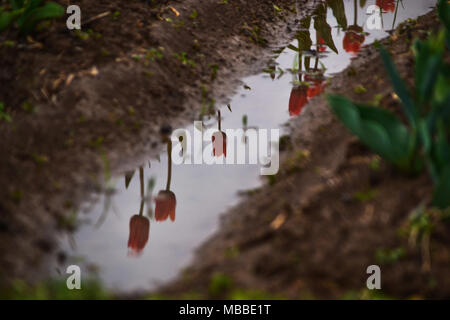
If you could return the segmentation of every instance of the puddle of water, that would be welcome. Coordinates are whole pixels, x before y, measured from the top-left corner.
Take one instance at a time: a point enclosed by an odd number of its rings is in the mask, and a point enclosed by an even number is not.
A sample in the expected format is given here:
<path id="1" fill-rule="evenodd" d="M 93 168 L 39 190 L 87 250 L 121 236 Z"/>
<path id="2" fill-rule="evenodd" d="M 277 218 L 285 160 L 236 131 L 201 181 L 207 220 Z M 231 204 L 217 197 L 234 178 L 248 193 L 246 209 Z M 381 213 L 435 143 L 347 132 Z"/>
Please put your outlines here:
<path id="1" fill-rule="evenodd" d="M 239 201 L 237 191 L 255 188 L 262 184 L 258 165 L 174 165 L 172 169 L 171 190 L 176 196 L 176 215 L 174 223 L 170 218 L 160 223 L 151 218 L 149 239 L 139 257 L 127 256 L 131 217 L 139 213 L 141 204 L 141 189 L 139 168 L 126 189 L 124 175 L 113 178 L 108 184 L 114 188 L 114 196 L 102 195 L 86 215 L 82 215 L 83 219 L 90 219 L 91 223 L 82 224 L 73 236 L 74 247 L 65 242 L 61 246 L 71 257 L 79 257 L 99 267 L 99 276 L 109 288 L 123 290 L 150 289 L 174 277 L 192 259 L 194 250 L 217 229 L 220 215 Z M 371 1 L 329 1 L 337 6 L 334 11 L 329 7 L 324 7 L 310 21 L 302 20 L 306 28 L 299 31 L 300 42 L 296 39 L 275 58 L 275 64 L 260 74 L 242 79 L 250 89 L 241 88 L 231 100 L 232 113 L 227 107 L 222 108 L 222 128 L 243 128 L 243 117 L 247 116 L 248 125 L 266 129 L 279 128 L 292 116 L 299 114 L 306 101 L 321 92 L 321 84 L 324 79 L 346 68 L 355 54 L 347 51 L 357 51 L 360 43 L 369 44 L 388 35 L 385 30 L 391 29 L 395 18 L 395 25 L 410 18 L 414 18 L 427 12 L 435 5 L 436 0 L 404 0 L 399 3 L 397 13 L 395 11 L 397 1 L 384 0 L 386 12 L 382 14 L 384 30 L 369 30 L 365 25 L 367 8 L 376 3 L 381 4 L 383 0 Z M 153 197 L 166 186 L 168 163 L 167 153 L 163 153 L 159 159 L 150 159 L 151 169 L 147 163 L 142 166 L 143 180 L 147 194 L 149 178 L 154 180 Z M 102 214 L 106 200 L 109 200 L 109 211 L 103 223 L 98 229 L 93 225 Z M 294 47 L 306 50 L 308 30 L 311 41 L 310 50 L 320 51 L 320 59 L 316 59 L 316 52 L 304 52 L 299 56 Z M 341 24 L 346 23 L 349 31 L 345 32 L 338 24 L 335 14 Z M 144 207 L 144 216 L 149 208 L 156 209 L 153 205 Z M 310 72 L 304 73 L 308 66 L 308 59 L 310 55 Z M 298 73 L 300 59 L 303 72 Z M 310 82 L 309 88 L 305 86 L 305 80 Z M 193 133 L 193 125 L 187 130 Z M 333 45 L 338 53 L 332 51 Z M 215 124 L 213 119 L 207 122 Z M 315 25 L 320 32 L 315 32 Z"/>

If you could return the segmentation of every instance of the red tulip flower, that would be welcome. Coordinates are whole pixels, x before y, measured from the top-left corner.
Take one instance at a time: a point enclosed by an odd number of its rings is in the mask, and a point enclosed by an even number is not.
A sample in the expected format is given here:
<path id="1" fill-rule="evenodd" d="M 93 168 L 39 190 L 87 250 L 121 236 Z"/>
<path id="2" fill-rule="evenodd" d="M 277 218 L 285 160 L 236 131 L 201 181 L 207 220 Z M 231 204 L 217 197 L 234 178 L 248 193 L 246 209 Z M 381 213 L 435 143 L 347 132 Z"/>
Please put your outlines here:
<path id="1" fill-rule="evenodd" d="M 303 85 L 299 86 L 297 86 L 292 89 L 289 102 L 289 112 L 290 116 L 295 116 L 300 114 L 303 108 L 307 103 L 308 102 L 307 91 L 307 87 Z"/>
<path id="2" fill-rule="evenodd" d="M 150 226 L 149 219 L 141 215 L 134 215 L 130 221 L 130 231 L 128 243 L 129 252 L 132 254 L 137 255 L 141 253 L 145 246 L 149 238 L 149 228 Z"/>
<path id="3" fill-rule="evenodd" d="M 360 27 L 356 25 L 352 26 L 350 26 L 345 34 L 345 36 L 343 42 L 343 46 L 346 52 L 358 53 L 360 51 L 361 47 L 365 40 L 365 36 L 362 33 L 363 29 Z"/>
<path id="4" fill-rule="evenodd" d="M 319 95 L 324 91 L 325 87 L 323 81 L 319 80 L 315 80 L 312 85 L 308 88 L 307 92 L 307 96 L 310 100 L 311 99 Z"/>
<path id="5" fill-rule="evenodd" d="M 394 12 L 396 7 L 396 3 L 395 5 L 396 0 L 377 0 L 375 4 L 383 10 L 387 12 Z"/>
<path id="6" fill-rule="evenodd" d="M 175 221 L 176 198 L 175 194 L 169 190 L 161 190 L 155 199 L 155 217 L 156 221 L 165 221 L 169 216 L 171 221 Z"/>
<path id="7" fill-rule="evenodd" d="M 307 90 L 307 95 L 308 99 L 311 99 L 319 95 L 324 91 L 326 86 L 325 85 L 324 80 L 323 73 L 319 74 L 308 74 L 304 76 L 304 80 L 308 82 L 309 82 L 310 85 Z"/>
<path id="8" fill-rule="evenodd" d="M 219 157 L 223 154 L 225 158 L 226 156 L 226 149 L 227 137 L 224 131 L 218 131 L 213 134 L 212 138 L 213 150 L 213 155 Z"/>

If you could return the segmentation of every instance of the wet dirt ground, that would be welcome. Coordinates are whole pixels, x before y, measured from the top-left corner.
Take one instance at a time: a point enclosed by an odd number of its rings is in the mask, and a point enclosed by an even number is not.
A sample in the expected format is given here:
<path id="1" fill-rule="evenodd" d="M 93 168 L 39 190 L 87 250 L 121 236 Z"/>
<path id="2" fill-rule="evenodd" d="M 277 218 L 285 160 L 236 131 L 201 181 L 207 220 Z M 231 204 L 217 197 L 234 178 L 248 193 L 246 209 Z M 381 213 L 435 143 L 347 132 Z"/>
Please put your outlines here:
<path id="1" fill-rule="evenodd" d="M 13 80 L 14 86 L 2 87 L 0 91 L 14 118 L 14 125 L 0 128 L 7 138 L 0 143 L 0 149 L 10 156 L 1 160 L 1 178 L 8 187 L 2 190 L 1 247 L 0 269 L 7 270 L 8 278 L 39 278 L 28 267 L 43 268 L 42 276 L 48 275 L 48 258 L 42 261 L 43 254 L 59 252 L 55 230 L 74 229 L 73 216 L 88 195 L 107 192 L 105 179 L 137 168 L 160 153 L 159 129 L 167 123 L 176 128 L 214 111 L 213 106 L 226 105 L 244 77 L 273 66 L 274 51 L 290 43 L 302 19 L 313 13 L 320 1 L 299 2 L 277 1 L 277 11 L 271 2 L 230 1 L 226 3 L 182 1 L 169 3 L 181 13 L 179 17 L 165 4 L 151 8 L 137 1 L 126 7 L 120 1 L 89 4 L 86 17 L 109 11 L 110 15 L 93 23 L 91 32 L 67 37 L 67 32 L 50 32 L 51 37 L 42 36 L 14 47 L 1 48 L 9 54 L 2 59 L 1 83 Z M 256 182 L 238 190 L 254 187 L 225 217 L 218 228 L 206 227 L 206 235 L 216 232 L 199 250 L 192 264 L 179 279 L 159 290 L 157 295 L 173 297 L 193 296 L 206 298 L 227 297 L 248 289 L 289 298 L 319 298 L 364 297 L 365 265 L 380 263 L 386 272 L 382 294 L 399 298 L 448 296 L 445 282 L 448 254 L 445 248 L 447 226 L 439 224 L 432 239 L 432 267 L 430 271 L 422 251 L 416 247 L 408 247 L 407 236 L 409 214 L 430 192 L 430 184 L 424 177 L 410 178 L 399 176 L 351 137 L 332 117 L 323 98 L 314 99 L 288 127 L 289 136 L 283 138 L 281 172 L 260 189 Z M 381 103 L 395 109 L 397 105 L 373 47 L 365 48 L 347 70 L 333 78 L 327 90 L 345 94 L 357 100 L 372 101 L 376 95 Z M 411 76 L 412 57 L 409 48 L 412 38 L 437 25 L 435 16 L 430 15 L 401 29 L 384 42 L 394 54 L 404 76 Z M 165 158 L 161 157 L 151 168 L 165 172 Z M 211 290 L 211 283 L 219 279 L 225 284 L 218 290 Z M 401 248 L 400 259 L 389 259 L 391 252 Z M 138 190 L 137 171 L 130 187 Z M 85 242 L 86 253 L 96 242 Z M 237 125 L 242 117 L 236 116 L 230 124 Z M 74 59 L 72 52 L 79 52 L 83 59 Z M 354 90 L 360 86 L 368 89 L 364 93 Z M 208 210 L 221 213 L 225 208 Z M 179 271 L 178 264 L 169 278 Z M 374 171 L 372 163 L 380 163 Z M 18 243 L 13 250 L 10 243 Z"/>

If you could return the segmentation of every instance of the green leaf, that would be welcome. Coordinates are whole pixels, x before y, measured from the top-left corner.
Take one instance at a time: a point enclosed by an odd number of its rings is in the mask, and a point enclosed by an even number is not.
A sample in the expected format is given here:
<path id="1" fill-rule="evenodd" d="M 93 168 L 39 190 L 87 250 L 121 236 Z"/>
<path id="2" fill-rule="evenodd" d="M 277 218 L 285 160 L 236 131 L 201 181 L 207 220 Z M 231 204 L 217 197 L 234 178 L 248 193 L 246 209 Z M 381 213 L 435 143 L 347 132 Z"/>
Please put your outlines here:
<path id="1" fill-rule="evenodd" d="M 441 209 L 447 209 L 450 205 L 450 164 L 448 164 L 444 169 L 440 175 L 440 179 L 435 189 L 433 199 L 433 205 Z"/>
<path id="2" fill-rule="evenodd" d="M 379 46 L 380 54 L 386 70 L 394 89 L 402 102 L 403 110 L 413 128 L 417 127 L 418 112 L 414 101 L 412 98 L 406 85 L 400 76 L 395 66 L 389 53 L 385 50 L 383 46 Z"/>
<path id="3" fill-rule="evenodd" d="M 349 100 L 341 96 L 334 96 L 332 95 L 327 97 L 328 101 L 332 108 L 335 113 L 348 129 L 354 133 L 359 132 L 360 130 L 360 118 L 358 112 L 353 103 Z"/>
<path id="4" fill-rule="evenodd" d="M 368 106 L 356 104 L 341 96 L 329 96 L 328 100 L 333 110 L 339 118 L 349 130 L 360 138 L 362 142 L 374 151 L 391 162 L 403 169 L 408 169 L 410 157 L 414 150 L 411 150 L 411 146 L 412 137 L 409 133 L 407 128 L 390 112 L 384 109 Z"/>
<path id="5" fill-rule="evenodd" d="M 9 0 L 9 4 L 10 3 L 12 9 L 15 10 L 22 9 L 24 7 L 25 3 L 25 1 L 23 0 Z"/>
<path id="6" fill-rule="evenodd" d="M 395 147 L 394 154 L 398 151 L 407 153 L 409 148 L 410 136 L 409 132 L 407 127 L 401 123 L 401 122 L 394 114 L 387 110 L 377 107 L 367 106 L 356 104 L 358 109 L 361 117 L 364 121 L 373 121 L 381 125 L 385 129 L 389 136 L 392 143 Z M 400 157 L 402 155 L 397 155 Z"/>
<path id="7" fill-rule="evenodd" d="M 4 31 L 5 30 L 21 15 L 23 11 L 21 10 L 17 10 L 13 11 L 0 11 L 0 32 Z"/>
<path id="8" fill-rule="evenodd" d="M 358 135 L 362 142 L 364 143 L 375 152 L 385 158 L 394 163 L 396 162 L 396 158 L 393 151 L 393 145 L 391 144 L 390 137 L 384 129 L 379 123 L 367 121 L 361 125 L 361 130 Z"/>
<path id="9" fill-rule="evenodd" d="M 426 120 L 428 129 L 431 133 L 435 133 L 436 125 L 437 121 L 442 120 L 442 121 L 446 127 L 450 127 L 450 93 L 448 89 L 444 89 L 447 91 L 447 96 L 444 98 L 438 98 L 440 99 L 435 98 L 432 102 L 432 107 L 430 111 L 426 116 Z"/>
<path id="10" fill-rule="evenodd" d="M 310 50 L 312 45 L 312 41 L 310 37 L 310 32 L 305 30 L 297 32 L 296 37 L 298 41 L 298 45 L 297 52 L 301 53 L 300 54 L 304 51 Z"/>
<path id="11" fill-rule="evenodd" d="M 52 19 L 61 17 L 66 13 L 63 7 L 53 2 L 48 2 L 43 6 L 35 9 L 28 14 L 26 20 L 19 26 L 21 34 L 28 34 L 32 32 L 37 23 L 44 20 Z"/>
<path id="12" fill-rule="evenodd" d="M 433 156 L 433 161 L 435 166 L 439 171 L 449 163 L 450 163 L 450 146 L 447 139 L 446 129 L 442 120 L 437 124 L 437 132 L 436 139 L 434 143 L 432 152 Z"/>
<path id="13" fill-rule="evenodd" d="M 425 41 L 416 40 L 414 46 L 416 57 L 415 71 L 416 81 L 416 89 L 418 93 L 419 106 L 422 108 L 430 101 L 434 94 L 434 88 L 439 76 L 439 71 L 442 65 L 443 45 L 443 37 L 434 38 L 432 37 Z"/>
<path id="14" fill-rule="evenodd" d="M 447 1 L 448 0 L 440 0 L 437 6 L 438 10 L 438 13 L 441 21 L 445 27 L 446 31 L 446 41 L 448 49 L 450 49 L 450 6 Z"/>
<path id="15" fill-rule="evenodd" d="M 450 92 L 449 93 L 450 83 L 450 67 L 447 65 L 442 65 L 441 68 L 440 72 L 435 85 L 434 93 L 433 102 L 441 104 L 442 103 L 446 100 Z"/>
<path id="16" fill-rule="evenodd" d="M 447 31 L 450 32 L 450 6 L 447 1 L 448 0 L 440 0 L 437 6 L 440 19 L 444 25 Z"/>
<path id="17" fill-rule="evenodd" d="M 26 20 L 32 11 L 40 7 L 43 0 L 30 0 L 26 3 L 25 4 L 25 11 L 23 15 L 19 18 L 17 22 L 18 22 L 19 29 L 20 28 Z"/>
<path id="18" fill-rule="evenodd" d="M 327 23 L 326 18 L 326 11 L 324 6 L 319 6 L 319 7 L 316 11 L 316 16 L 314 19 L 314 27 L 319 37 L 321 37 L 324 41 L 327 46 L 336 53 L 338 53 L 338 51 L 334 43 L 331 32 L 331 26 Z"/>
<path id="19" fill-rule="evenodd" d="M 312 41 L 310 36 L 310 32 L 309 30 L 311 22 L 311 18 L 309 17 L 305 17 L 307 18 L 303 18 L 300 22 L 300 30 L 297 32 L 296 37 L 299 43 L 299 47 L 297 51 L 297 52 L 301 53 L 301 51 L 310 50 L 310 49 L 312 45 Z"/>
<path id="20" fill-rule="evenodd" d="M 344 30 L 347 29 L 347 20 L 346 16 L 344 3 L 343 0 L 327 0 L 327 4 L 331 7 L 333 14 L 337 21 L 339 26 L 343 28 Z"/>
<path id="21" fill-rule="evenodd" d="M 430 133 L 428 129 L 427 123 L 423 120 L 419 122 L 418 130 L 419 128 L 419 133 L 423 147 L 425 154 L 427 154 L 431 151 L 432 143 Z"/>
<path id="22" fill-rule="evenodd" d="M 133 171 L 129 171 L 125 173 L 125 186 L 127 190 L 129 186 L 129 184 L 130 184 L 133 177 L 135 173 L 134 169 Z"/>

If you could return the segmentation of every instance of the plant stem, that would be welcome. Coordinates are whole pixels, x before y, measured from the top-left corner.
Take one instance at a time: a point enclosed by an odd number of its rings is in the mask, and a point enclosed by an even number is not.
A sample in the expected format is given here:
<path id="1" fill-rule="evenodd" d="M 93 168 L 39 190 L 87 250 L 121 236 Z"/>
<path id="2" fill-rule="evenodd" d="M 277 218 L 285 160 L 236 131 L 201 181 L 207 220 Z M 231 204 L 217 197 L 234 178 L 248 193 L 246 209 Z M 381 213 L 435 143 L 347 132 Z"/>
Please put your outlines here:
<path id="1" fill-rule="evenodd" d="M 143 167 L 139 167 L 140 185 L 141 201 L 139 215 L 141 216 L 143 215 L 144 203 L 144 174 Z"/>
<path id="2" fill-rule="evenodd" d="M 169 191 L 170 189 L 171 180 L 172 170 L 172 161 L 171 156 L 172 146 L 172 142 L 170 139 L 167 143 L 168 157 L 168 175 L 167 179 L 166 190 Z M 220 121 L 219 124 L 220 126 Z"/>
<path id="3" fill-rule="evenodd" d="M 396 5 L 396 7 L 394 17 L 392 28 L 393 29 L 394 29 L 396 20 L 397 18 L 398 11 L 399 5 L 399 1 L 401 0 L 397 0 Z"/>
<path id="4" fill-rule="evenodd" d="M 301 46 L 300 39 L 298 39 L 298 57 L 298 72 L 299 82 L 303 81 L 302 80 L 302 73 L 301 75 L 302 67 L 302 57 L 303 51 L 300 51 Z"/>

